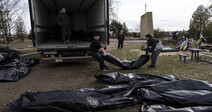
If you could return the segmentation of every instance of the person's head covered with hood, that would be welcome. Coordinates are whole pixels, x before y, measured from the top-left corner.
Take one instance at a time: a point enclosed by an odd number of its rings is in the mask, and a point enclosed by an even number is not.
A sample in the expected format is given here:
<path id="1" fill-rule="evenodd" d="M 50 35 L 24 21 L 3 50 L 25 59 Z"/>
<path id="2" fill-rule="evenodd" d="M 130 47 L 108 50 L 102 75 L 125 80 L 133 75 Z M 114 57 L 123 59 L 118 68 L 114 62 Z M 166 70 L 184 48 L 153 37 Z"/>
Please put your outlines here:
<path id="1" fill-rule="evenodd" d="M 146 40 L 148 40 L 152 38 L 153 37 L 149 34 L 148 34 L 144 37 L 146 37 Z"/>

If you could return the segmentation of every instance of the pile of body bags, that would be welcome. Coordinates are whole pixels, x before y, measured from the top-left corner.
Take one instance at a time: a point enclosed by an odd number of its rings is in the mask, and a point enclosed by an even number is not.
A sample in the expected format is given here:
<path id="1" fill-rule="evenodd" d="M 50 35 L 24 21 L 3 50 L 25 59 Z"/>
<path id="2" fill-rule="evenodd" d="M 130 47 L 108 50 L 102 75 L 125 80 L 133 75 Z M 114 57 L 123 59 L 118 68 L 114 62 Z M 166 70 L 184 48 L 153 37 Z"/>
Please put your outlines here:
<path id="1" fill-rule="evenodd" d="M 122 74 L 124 73 L 113 72 L 115 73 L 101 74 L 94 77 L 100 82 L 108 84 L 107 85 L 98 87 L 90 88 L 85 88 L 73 90 L 65 91 L 57 91 L 35 92 L 26 91 L 20 98 L 8 104 L 8 107 L 12 110 L 40 111 L 57 112 L 72 112 L 93 111 L 97 111 L 116 108 L 120 108 L 133 105 L 140 104 L 142 105 L 139 111 L 142 112 L 212 112 L 212 83 L 204 81 L 196 80 L 181 80 L 174 76 L 170 75 L 165 75 L 157 76 L 159 75 L 139 74 L 130 73 Z"/>
<path id="2" fill-rule="evenodd" d="M 39 61 L 38 59 L 34 59 L 30 58 L 20 59 L 19 52 L 16 51 L 8 48 L 9 47 L 0 47 L 0 81 L 8 81 L 10 82 L 17 81 L 21 78 L 27 75 L 30 71 L 30 67 L 31 67 L 39 63 Z"/>

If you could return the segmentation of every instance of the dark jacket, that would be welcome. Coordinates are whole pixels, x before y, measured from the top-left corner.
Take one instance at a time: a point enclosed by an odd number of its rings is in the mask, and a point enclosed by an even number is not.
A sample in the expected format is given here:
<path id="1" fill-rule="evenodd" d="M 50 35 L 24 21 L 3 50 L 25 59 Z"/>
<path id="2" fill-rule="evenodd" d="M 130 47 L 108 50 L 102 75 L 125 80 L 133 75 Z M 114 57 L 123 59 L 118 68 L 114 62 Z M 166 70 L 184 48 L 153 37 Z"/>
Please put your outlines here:
<path id="1" fill-rule="evenodd" d="M 98 40 L 94 40 L 90 45 L 90 50 L 94 53 L 100 52 L 99 51 L 99 49 L 103 47 L 102 46 Z"/>
<path id="2" fill-rule="evenodd" d="M 57 17 L 57 22 L 61 27 L 70 25 L 70 20 L 68 15 L 64 13 L 59 13 Z"/>
<path id="3" fill-rule="evenodd" d="M 153 52 L 156 47 L 157 43 L 159 43 L 159 40 L 158 40 L 154 38 L 150 38 L 147 42 L 147 52 L 151 52 L 149 53 Z"/>
<path id="4" fill-rule="evenodd" d="M 124 41 L 125 40 L 125 36 L 124 35 L 120 35 L 120 33 L 117 38 L 119 41 Z"/>

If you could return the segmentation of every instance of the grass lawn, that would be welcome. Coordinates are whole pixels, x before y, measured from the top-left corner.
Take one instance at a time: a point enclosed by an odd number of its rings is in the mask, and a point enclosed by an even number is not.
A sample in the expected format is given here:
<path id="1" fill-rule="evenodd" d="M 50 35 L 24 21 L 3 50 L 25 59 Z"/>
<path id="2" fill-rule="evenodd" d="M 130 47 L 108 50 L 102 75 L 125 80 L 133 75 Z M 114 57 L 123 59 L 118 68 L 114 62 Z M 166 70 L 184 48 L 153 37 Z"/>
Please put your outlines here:
<path id="1" fill-rule="evenodd" d="M 11 48 L 12 49 L 16 50 L 20 52 L 20 54 L 23 54 L 32 52 L 36 52 L 36 48 L 34 46 L 33 48 L 32 41 L 33 40 L 25 39 L 24 42 L 23 42 L 19 40 L 15 40 L 10 42 L 10 44 L 5 45 L 7 44 L 0 44 L 0 46 L 7 46 Z"/>
<path id="2" fill-rule="evenodd" d="M 158 56 L 158 60 L 156 68 L 152 69 L 148 69 L 147 66 L 150 65 L 151 60 L 146 64 L 138 69 L 130 70 L 126 70 L 120 69 L 120 68 L 113 65 L 109 65 L 113 67 L 111 68 L 115 68 L 108 72 L 114 71 L 115 72 L 119 71 L 125 73 L 131 72 L 136 73 L 154 74 L 157 75 L 169 74 L 174 75 L 182 79 L 197 79 L 201 80 L 212 81 L 212 64 L 210 64 L 203 62 L 196 63 L 195 61 L 190 61 L 190 53 L 188 52 L 184 52 L 184 53 L 189 55 L 187 59 L 187 63 L 186 64 L 182 64 L 179 60 L 178 53 L 161 53 L 159 57 Z M 108 48 L 108 52 L 117 57 L 121 59 L 131 60 L 139 57 L 143 54 L 145 54 L 145 52 L 140 50 L 141 46 L 146 46 L 145 43 L 138 43 L 140 42 L 132 43 L 125 43 L 123 50 L 119 50 L 115 49 L 117 48 L 116 42 L 113 42 Z M 32 41 L 26 39 L 23 43 L 19 40 L 15 40 L 9 44 L 7 45 L 2 45 L 5 46 L 9 46 L 9 47 L 18 51 L 22 54 L 36 51 L 36 48 L 32 46 Z M 168 45 L 169 46 L 173 47 L 174 46 Z"/>
<path id="3" fill-rule="evenodd" d="M 138 69 L 130 70 L 126 70 L 118 69 L 120 72 L 127 73 L 131 72 L 136 73 L 142 73 L 147 74 L 160 75 L 169 74 L 174 75 L 180 78 L 181 79 L 195 79 L 208 81 L 212 81 L 212 64 L 210 64 L 203 62 L 196 63 L 196 61 L 191 61 L 190 58 L 191 53 L 188 51 L 184 52 L 183 53 L 188 55 L 187 62 L 186 64 L 181 64 L 183 63 L 179 61 L 179 58 L 178 53 L 161 53 L 158 58 L 156 67 L 152 69 L 148 69 L 147 66 L 150 65 L 151 61 L 151 60 L 146 64 Z M 124 49 L 120 50 L 114 49 L 109 50 L 108 52 L 117 57 L 121 59 L 125 59 L 129 60 L 134 59 L 139 57 L 140 55 L 145 54 L 145 52 L 140 50 L 141 46 L 139 42 L 138 44 L 132 43 L 127 43 L 129 44 L 125 45 Z"/>

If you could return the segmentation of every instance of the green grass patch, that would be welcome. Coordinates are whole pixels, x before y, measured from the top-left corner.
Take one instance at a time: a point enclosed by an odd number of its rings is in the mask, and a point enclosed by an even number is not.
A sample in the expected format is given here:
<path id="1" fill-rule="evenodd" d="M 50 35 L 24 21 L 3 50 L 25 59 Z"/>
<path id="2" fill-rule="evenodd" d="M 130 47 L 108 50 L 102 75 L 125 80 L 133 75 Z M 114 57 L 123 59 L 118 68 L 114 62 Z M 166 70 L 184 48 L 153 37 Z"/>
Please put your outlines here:
<path id="1" fill-rule="evenodd" d="M 212 64 L 210 64 L 203 62 L 196 63 L 196 61 L 190 61 L 190 57 L 187 58 L 187 62 L 186 64 L 182 64 L 182 60 L 180 63 L 179 58 L 179 56 L 177 55 L 172 55 L 170 56 L 166 55 L 162 55 L 158 57 L 158 58 L 156 67 L 152 69 L 148 69 L 147 66 L 150 65 L 151 61 L 151 60 L 146 64 L 138 69 L 129 70 L 125 70 L 121 69 L 112 70 L 112 72 L 133 73 L 150 74 L 157 75 L 161 75 L 168 74 L 173 75 L 180 78 L 181 79 L 195 79 L 208 81 L 212 81 Z M 129 45 L 125 46 L 125 48 L 121 50 L 112 50 L 108 52 L 121 59 L 125 59 L 130 60 L 137 58 L 142 54 L 146 53 L 145 52 L 140 50 L 140 45 L 130 44 L 132 45 Z"/>
<path id="2" fill-rule="evenodd" d="M 5 44 L 0 44 L 3 46 L 7 46 L 11 48 L 12 49 L 16 50 L 20 52 L 20 54 L 23 54 L 32 52 L 36 52 L 36 48 L 34 46 L 33 48 L 32 41 L 33 40 L 26 39 L 23 41 L 22 41 L 18 39 L 17 39 L 13 41 L 11 41 L 11 43 L 7 45 Z"/>
<path id="3" fill-rule="evenodd" d="M 116 50 L 118 49 L 109 51 L 108 52 L 115 56 L 120 58 L 121 59 L 131 60 L 139 57 L 139 52 L 137 51 L 141 51 L 140 48 L 141 50 L 141 45 L 127 45 L 121 50 Z"/>
<path id="4" fill-rule="evenodd" d="M 37 49 L 33 47 L 34 48 L 25 49 L 21 50 L 17 50 L 21 53 L 19 54 L 24 54 L 32 52 L 36 52 Z"/>

